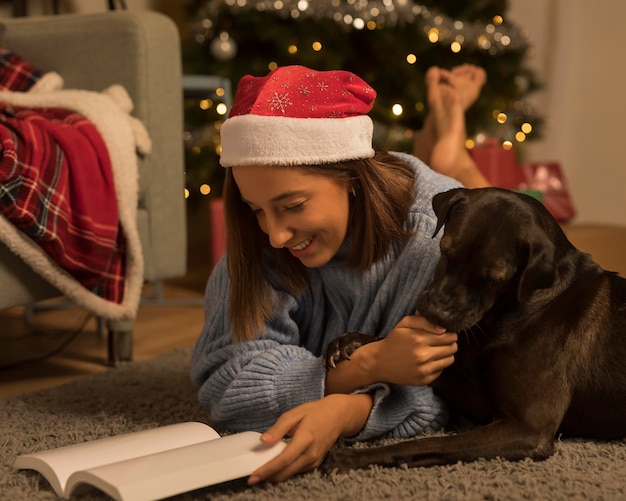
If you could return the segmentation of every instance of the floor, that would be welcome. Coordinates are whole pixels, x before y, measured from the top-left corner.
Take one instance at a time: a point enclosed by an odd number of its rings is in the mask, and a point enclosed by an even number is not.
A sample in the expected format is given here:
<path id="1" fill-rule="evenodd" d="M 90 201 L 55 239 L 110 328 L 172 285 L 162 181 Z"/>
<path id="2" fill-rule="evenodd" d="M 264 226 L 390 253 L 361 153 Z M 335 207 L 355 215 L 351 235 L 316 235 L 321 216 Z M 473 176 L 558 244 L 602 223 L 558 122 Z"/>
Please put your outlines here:
<path id="1" fill-rule="evenodd" d="M 586 224 L 571 224 L 563 226 L 565 233 L 572 243 L 579 249 L 590 254 L 595 261 L 607 270 L 618 272 L 621 276 L 626 277 L 626 227 L 608 225 Z"/>
<path id="2" fill-rule="evenodd" d="M 30 318 L 22 307 L 0 311 L 0 399 L 61 384 L 70 380 L 100 371 L 115 370 L 106 365 L 107 344 L 105 335 L 96 320 L 80 309 L 72 307 L 59 308 L 58 302 L 47 302 L 48 309 L 35 312 Z M 144 298 L 135 324 L 133 350 L 134 360 L 148 359 L 180 347 L 192 346 L 201 331 L 203 320 L 202 297 L 209 269 L 197 269 L 181 279 L 165 281 L 161 301 L 155 301 L 156 288 L 149 284 L 144 287 Z M 26 361 L 33 358 L 43 358 L 39 360 Z"/>

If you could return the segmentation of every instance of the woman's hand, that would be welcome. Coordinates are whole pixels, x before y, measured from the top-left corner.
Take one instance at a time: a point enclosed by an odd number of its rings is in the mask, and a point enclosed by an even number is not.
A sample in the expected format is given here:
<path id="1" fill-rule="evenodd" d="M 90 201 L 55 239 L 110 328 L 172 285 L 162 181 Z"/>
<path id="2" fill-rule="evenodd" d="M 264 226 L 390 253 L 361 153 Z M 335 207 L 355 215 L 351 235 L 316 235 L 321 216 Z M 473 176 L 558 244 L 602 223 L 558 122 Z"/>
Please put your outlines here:
<path id="1" fill-rule="evenodd" d="M 457 350 L 457 334 L 447 332 L 442 328 L 433 325 L 419 314 L 404 317 L 384 339 L 367 344 L 354 351 L 350 361 L 341 361 L 335 368 L 328 371 L 326 378 L 326 394 L 341 393 L 350 393 L 359 388 L 379 382 L 395 383 L 401 385 L 422 386 L 430 384 L 440 375 L 443 370 L 454 362 L 454 355 Z"/>
<path id="2" fill-rule="evenodd" d="M 327 396 L 320 400 L 303 404 L 283 414 L 261 437 L 262 443 L 273 444 L 288 436 L 292 438 L 281 453 L 270 461 L 253 472 L 247 482 L 251 485 L 263 481 L 280 482 L 295 474 L 313 470 L 320 465 L 329 450 L 340 436 L 354 436 L 364 427 L 373 404 L 372 398 L 366 394 L 344 395 L 337 394 Z"/>
<path id="3" fill-rule="evenodd" d="M 449 333 L 442 328 L 434 325 L 418 314 L 403 318 L 389 334 L 386 338 L 377 343 L 371 343 L 358 350 L 369 348 L 369 353 L 365 353 L 364 362 L 370 364 L 367 369 L 375 380 L 402 385 L 424 386 L 430 384 L 440 375 L 443 370 L 454 362 L 454 354 L 458 351 L 457 341 L 458 337 L 456 333 Z"/>

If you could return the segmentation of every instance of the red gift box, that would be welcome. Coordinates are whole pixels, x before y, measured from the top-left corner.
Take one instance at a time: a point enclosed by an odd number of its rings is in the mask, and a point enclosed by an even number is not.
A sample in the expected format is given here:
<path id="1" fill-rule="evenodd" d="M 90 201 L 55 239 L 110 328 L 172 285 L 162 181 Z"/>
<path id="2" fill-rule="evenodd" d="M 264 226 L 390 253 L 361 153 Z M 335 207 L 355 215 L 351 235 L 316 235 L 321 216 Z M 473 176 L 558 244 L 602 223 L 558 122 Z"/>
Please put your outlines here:
<path id="1" fill-rule="evenodd" d="M 479 169 L 491 185 L 498 187 L 509 189 L 516 189 L 521 183 L 525 181 L 522 171 L 516 161 L 514 148 L 506 149 L 494 138 L 487 138 L 484 142 L 480 143 L 470 150 L 471 155 Z"/>
<path id="2" fill-rule="evenodd" d="M 517 187 L 522 190 L 533 190 L 541 193 L 543 203 L 557 221 L 562 222 L 568 221 L 576 215 L 576 211 L 568 191 L 563 173 L 558 162 L 544 162 L 542 163 L 532 163 L 524 164 L 520 166 L 521 171 L 524 177 L 524 181 Z"/>

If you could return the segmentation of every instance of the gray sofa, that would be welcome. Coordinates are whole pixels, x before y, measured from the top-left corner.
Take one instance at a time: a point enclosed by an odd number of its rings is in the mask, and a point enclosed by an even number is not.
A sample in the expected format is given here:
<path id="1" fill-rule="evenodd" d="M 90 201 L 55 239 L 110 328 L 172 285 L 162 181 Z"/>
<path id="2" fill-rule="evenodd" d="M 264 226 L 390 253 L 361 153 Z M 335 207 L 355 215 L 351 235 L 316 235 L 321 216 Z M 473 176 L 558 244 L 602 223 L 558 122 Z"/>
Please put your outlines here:
<path id="1" fill-rule="evenodd" d="M 186 270 L 186 236 L 184 186 L 182 74 L 180 44 L 177 27 L 168 17 L 156 12 L 111 11 L 95 14 L 76 14 L 4 19 L 0 21 L 6 28 L 2 41 L 3 45 L 44 71 L 55 71 L 63 77 L 66 88 L 101 91 L 113 84 L 121 84 L 126 88 L 134 103 L 133 115 L 144 123 L 152 139 L 152 153 L 139 161 L 139 186 L 138 229 L 144 255 L 146 281 L 156 281 L 183 275 Z M 26 304 L 61 295 L 55 289 L 0 243 L 0 309 Z M 106 321 L 109 340 L 109 363 L 114 364 L 131 358 L 133 320 Z"/>

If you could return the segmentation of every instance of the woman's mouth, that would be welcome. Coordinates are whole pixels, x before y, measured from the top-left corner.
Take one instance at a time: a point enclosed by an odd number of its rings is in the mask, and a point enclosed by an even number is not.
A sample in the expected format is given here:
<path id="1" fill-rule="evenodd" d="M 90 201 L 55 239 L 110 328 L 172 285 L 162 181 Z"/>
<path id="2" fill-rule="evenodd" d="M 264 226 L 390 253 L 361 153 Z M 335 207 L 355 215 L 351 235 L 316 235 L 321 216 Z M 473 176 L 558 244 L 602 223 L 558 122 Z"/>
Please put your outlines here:
<path id="1" fill-rule="evenodd" d="M 296 245 L 291 247 L 290 249 L 294 251 L 301 251 L 305 249 L 309 246 L 313 239 L 314 238 L 309 238 L 304 241 Z"/>

